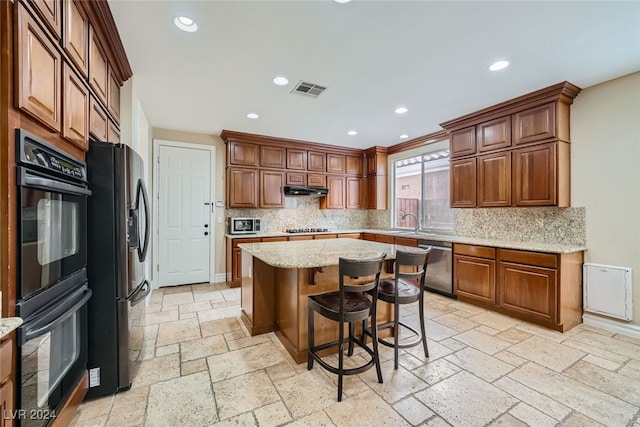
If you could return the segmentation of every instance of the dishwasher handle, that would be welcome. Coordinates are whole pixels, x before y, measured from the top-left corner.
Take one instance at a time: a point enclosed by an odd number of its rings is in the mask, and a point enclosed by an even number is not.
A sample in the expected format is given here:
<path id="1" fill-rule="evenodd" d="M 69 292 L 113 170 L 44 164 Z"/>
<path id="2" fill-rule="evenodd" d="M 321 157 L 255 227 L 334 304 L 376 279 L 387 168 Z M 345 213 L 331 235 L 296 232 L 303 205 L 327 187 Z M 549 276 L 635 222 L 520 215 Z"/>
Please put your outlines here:
<path id="1" fill-rule="evenodd" d="M 423 240 L 419 240 L 417 245 L 421 248 L 426 248 L 430 247 L 434 249 L 445 251 L 452 251 L 452 243 L 448 242 L 436 241 Z"/>

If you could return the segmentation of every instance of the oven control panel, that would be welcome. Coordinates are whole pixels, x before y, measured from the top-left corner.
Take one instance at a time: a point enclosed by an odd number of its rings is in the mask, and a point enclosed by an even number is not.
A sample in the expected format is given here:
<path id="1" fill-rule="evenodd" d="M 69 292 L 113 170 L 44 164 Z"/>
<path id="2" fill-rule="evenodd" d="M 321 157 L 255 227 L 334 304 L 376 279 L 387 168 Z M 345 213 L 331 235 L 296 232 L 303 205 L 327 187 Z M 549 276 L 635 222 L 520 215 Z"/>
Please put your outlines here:
<path id="1" fill-rule="evenodd" d="M 60 173 L 75 180 L 86 182 L 87 178 L 86 171 L 86 165 L 82 162 L 73 158 L 56 148 L 38 139 L 18 128 L 17 137 L 18 141 L 17 148 L 17 154 L 18 162 L 25 165 L 34 165 L 46 170 Z"/>

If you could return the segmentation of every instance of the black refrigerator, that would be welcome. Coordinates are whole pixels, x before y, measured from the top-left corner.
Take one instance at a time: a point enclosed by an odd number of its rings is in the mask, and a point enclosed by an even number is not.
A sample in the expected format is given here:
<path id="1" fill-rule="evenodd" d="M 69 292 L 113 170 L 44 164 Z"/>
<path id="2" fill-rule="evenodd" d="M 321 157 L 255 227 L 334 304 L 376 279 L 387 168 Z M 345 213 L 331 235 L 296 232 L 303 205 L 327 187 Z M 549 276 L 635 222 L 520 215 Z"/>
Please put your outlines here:
<path id="1" fill-rule="evenodd" d="M 91 398 L 113 394 L 131 387 L 131 375 L 129 363 L 131 316 L 132 307 L 144 300 L 152 289 L 145 275 L 144 263 L 148 252 L 150 231 L 149 206 L 144 180 L 144 163 L 138 154 L 127 145 L 91 141 L 86 157 L 89 187 L 93 192 L 88 201 L 88 255 L 87 266 L 89 286 L 93 293 L 88 305 L 88 353 L 89 389 L 86 397 Z"/>

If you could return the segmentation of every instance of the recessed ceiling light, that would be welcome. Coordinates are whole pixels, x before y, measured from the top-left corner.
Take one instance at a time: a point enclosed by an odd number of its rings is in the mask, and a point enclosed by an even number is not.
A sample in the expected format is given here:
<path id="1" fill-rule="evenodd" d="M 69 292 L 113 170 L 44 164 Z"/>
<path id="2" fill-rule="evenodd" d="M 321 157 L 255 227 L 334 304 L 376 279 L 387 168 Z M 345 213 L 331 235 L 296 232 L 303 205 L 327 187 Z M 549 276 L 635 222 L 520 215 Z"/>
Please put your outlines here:
<path id="1" fill-rule="evenodd" d="M 277 76 L 273 79 L 273 83 L 280 86 L 284 86 L 288 84 L 289 82 L 289 81 L 286 77 L 282 76 Z"/>
<path id="2" fill-rule="evenodd" d="M 408 135 L 406 134 L 402 134 L 398 137 L 401 139 L 405 139 L 408 138 Z"/>
<path id="3" fill-rule="evenodd" d="M 246 117 L 250 119 L 258 119 L 259 117 L 260 116 L 256 113 L 251 112 L 246 114 Z"/>
<path id="4" fill-rule="evenodd" d="M 198 28 L 198 27 L 194 20 L 188 17 L 184 16 L 179 16 L 174 19 L 174 24 L 180 29 L 186 32 L 195 32 Z"/>
<path id="5" fill-rule="evenodd" d="M 398 114 L 403 114 L 409 111 L 408 110 L 406 107 L 399 107 L 395 109 L 395 113 Z"/>
<path id="6" fill-rule="evenodd" d="M 347 3 L 348 3 L 352 0 L 334 0 L 334 2 L 342 4 Z"/>
<path id="7" fill-rule="evenodd" d="M 494 71 L 502 70 L 503 69 L 509 66 L 509 61 L 502 60 L 494 63 L 489 66 L 489 70 Z"/>
<path id="8" fill-rule="evenodd" d="M 347 132 L 348 135 L 353 136 L 358 134 L 358 132 L 354 130 L 351 130 Z"/>

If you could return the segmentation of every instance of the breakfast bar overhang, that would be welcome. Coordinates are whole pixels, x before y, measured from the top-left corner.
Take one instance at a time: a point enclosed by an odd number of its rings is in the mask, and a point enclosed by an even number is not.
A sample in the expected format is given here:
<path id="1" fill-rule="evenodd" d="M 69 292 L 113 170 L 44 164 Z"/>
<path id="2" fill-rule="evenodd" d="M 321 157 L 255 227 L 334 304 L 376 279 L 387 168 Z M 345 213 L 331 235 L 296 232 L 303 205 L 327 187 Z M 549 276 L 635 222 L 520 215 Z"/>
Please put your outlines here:
<path id="1" fill-rule="evenodd" d="M 346 238 L 314 240 L 241 244 L 242 254 L 241 317 L 251 336 L 273 331 L 297 363 L 307 361 L 307 296 L 338 289 L 338 265 L 340 257 L 353 259 L 372 258 L 383 252 L 387 254 L 382 277 L 392 274 L 392 263 L 395 258 L 396 250 L 415 251 L 420 249 L 412 247 Z M 325 319 L 317 318 L 315 329 L 316 342 L 321 343 L 337 339 L 338 329 L 335 323 Z M 379 301 L 377 313 L 377 323 L 383 323 L 393 319 L 393 306 Z"/>

